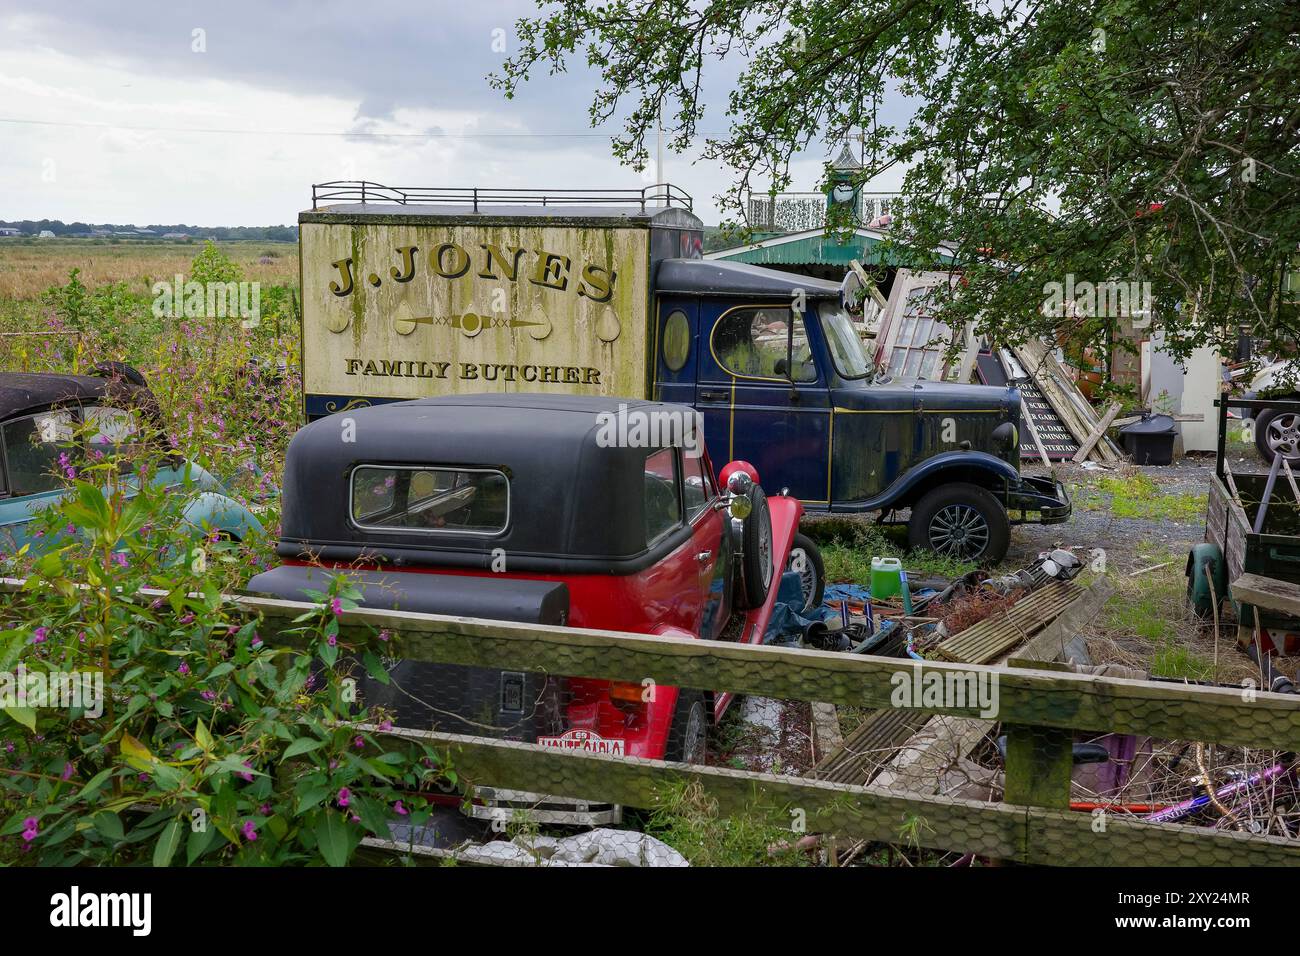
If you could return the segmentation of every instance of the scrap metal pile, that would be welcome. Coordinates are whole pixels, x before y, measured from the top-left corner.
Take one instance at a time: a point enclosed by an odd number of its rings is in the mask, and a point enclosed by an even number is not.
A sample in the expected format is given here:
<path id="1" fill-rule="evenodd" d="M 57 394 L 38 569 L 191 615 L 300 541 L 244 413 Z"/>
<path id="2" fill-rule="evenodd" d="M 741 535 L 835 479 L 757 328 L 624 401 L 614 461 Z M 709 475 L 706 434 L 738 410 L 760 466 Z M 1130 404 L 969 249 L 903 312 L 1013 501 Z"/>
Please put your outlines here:
<path id="1" fill-rule="evenodd" d="M 869 644 L 872 654 L 976 664 L 1052 667 L 1122 678 L 1157 681 L 1148 672 L 1113 664 L 1093 664 L 1081 631 L 1116 592 L 1104 578 L 1084 589 L 1075 580 L 1083 566 L 1069 550 L 1050 551 L 1016 574 L 995 577 L 977 570 L 947 585 L 911 596 L 855 602 L 837 596 L 836 586 L 828 587 L 828 600 L 849 614 L 849 631 L 860 636 L 851 652 Z M 1181 823 L 1296 839 L 1300 834 L 1300 790 L 1297 755 L 1156 739 L 1150 736 L 1110 733 L 1075 737 L 1069 807 L 1076 811 L 1146 818 L 1154 823 Z M 823 754 L 812 775 L 830 782 L 995 801 L 1003 799 L 1006 737 L 998 721 L 933 715 L 912 708 L 894 707 L 862 713 L 839 747 Z M 864 636 L 869 621 L 877 622 L 870 637 Z"/>

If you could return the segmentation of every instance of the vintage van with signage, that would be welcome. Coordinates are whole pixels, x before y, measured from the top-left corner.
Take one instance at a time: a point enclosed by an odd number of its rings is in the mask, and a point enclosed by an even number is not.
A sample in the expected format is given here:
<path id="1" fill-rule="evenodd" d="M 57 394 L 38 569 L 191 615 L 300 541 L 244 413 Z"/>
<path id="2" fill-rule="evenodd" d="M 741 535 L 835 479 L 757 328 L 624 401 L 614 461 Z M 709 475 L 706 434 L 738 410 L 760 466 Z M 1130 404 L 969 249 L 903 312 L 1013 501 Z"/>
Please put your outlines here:
<path id="1" fill-rule="evenodd" d="M 908 524 L 909 543 L 968 560 L 999 561 L 1007 550 L 1011 523 L 1065 521 L 1072 508 L 1059 482 L 1019 474 L 1019 394 L 1013 389 L 934 382 L 879 383 L 851 323 L 852 287 L 744 264 L 701 259 L 703 224 L 680 189 L 664 185 L 628 191 L 396 188 L 365 182 L 336 182 L 313 187 L 313 207 L 299 215 L 303 318 L 304 413 L 308 419 L 387 402 L 443 395 L 514 391 L 623 397 L 687 404 L 702 413 L 707 444 L 727 460 L 744 459 L 754 464 L 769 494 L 787 490 L 811 512 L 880 513 L 883 521 Z"/>

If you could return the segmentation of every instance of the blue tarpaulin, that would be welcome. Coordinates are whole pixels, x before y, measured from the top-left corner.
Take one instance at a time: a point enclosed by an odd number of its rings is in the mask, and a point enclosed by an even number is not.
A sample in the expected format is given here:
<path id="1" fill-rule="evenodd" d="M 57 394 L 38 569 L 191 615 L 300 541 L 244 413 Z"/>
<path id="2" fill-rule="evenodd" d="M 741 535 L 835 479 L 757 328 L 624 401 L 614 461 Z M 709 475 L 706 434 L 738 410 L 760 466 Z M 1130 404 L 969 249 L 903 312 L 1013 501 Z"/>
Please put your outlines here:
<path id="1" fill-rule="evenodd" d="M 782 575 L 776 604 L 764 635 L 763 643 L 783 646 L 797 645 L 808 627 L 816 620 L 823 620 L 833 611 L 824 605 L 816 613 L 816 618 L 803 617 L 804 599 L 799 576 L 797 572 L 787 572 Z"/>

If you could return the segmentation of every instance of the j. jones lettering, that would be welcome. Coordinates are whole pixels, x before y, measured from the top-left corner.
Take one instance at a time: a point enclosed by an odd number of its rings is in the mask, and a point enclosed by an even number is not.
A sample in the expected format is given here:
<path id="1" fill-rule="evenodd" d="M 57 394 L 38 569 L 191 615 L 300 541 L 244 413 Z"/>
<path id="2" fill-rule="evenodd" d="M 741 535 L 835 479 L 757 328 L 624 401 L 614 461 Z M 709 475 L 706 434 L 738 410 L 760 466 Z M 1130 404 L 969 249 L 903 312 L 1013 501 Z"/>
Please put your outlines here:
<path id="1" fill-rule="evenodd" d="M 532 250 L 483 242 L 472 252 L 453 242 L 447 241 L 435 245 L 421 258 L 420 247 L 413 245 L 397 247 L 398 264 L 388 268 L 388 278 L 398 283 L 407 283 L 414 280 L 423 262 L 435 274 L 447 280 L 459 279 L 474 270 L 476 278 L 492 281 L 526 282 L 534 286 L 558 292 L 572 290 L 579 296 L 600 304 L 611 300 L 617 275 L 614 271 L 592 262 L 576 266 L 569 256 L 541 249 Z M 331 262 L 340 275 L 329 283 L 329 289 L 336 297 L 346 297 L 355 290 L 354 258 L 348 257 Z M 378 272 L 371 272 L 364 280 L 377 288 L 384 280 Z"/>

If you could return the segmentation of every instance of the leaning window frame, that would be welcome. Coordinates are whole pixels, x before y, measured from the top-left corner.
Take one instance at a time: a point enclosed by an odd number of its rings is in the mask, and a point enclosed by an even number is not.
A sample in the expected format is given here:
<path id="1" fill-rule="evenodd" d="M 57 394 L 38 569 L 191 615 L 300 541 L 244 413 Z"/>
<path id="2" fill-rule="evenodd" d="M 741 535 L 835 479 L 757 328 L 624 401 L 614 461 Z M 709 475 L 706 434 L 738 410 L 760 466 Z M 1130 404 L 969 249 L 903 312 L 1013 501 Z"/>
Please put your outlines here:
<path id="1" fill-rule="evenodd" d="M 464 467 L 441 464 L 398 465 L 375 462 L 359 462 L 350 469 L 348 477 L 348 517 L 350 526 L 362 531 L 422 535 L 499 537 L 508 531 L 512 514 L 512 492 L 510 478 L 501 468 Z M 355 490 L 355 480 L 357 472 L 365 468 L 396 471 L 436 471 L 497 475 L 504 479 L 506 488 L 505 514 L 502 526 L 495 530 L 480 530 L 410 527 L 362 524 L 357 521 L 354 514 Z"/>

